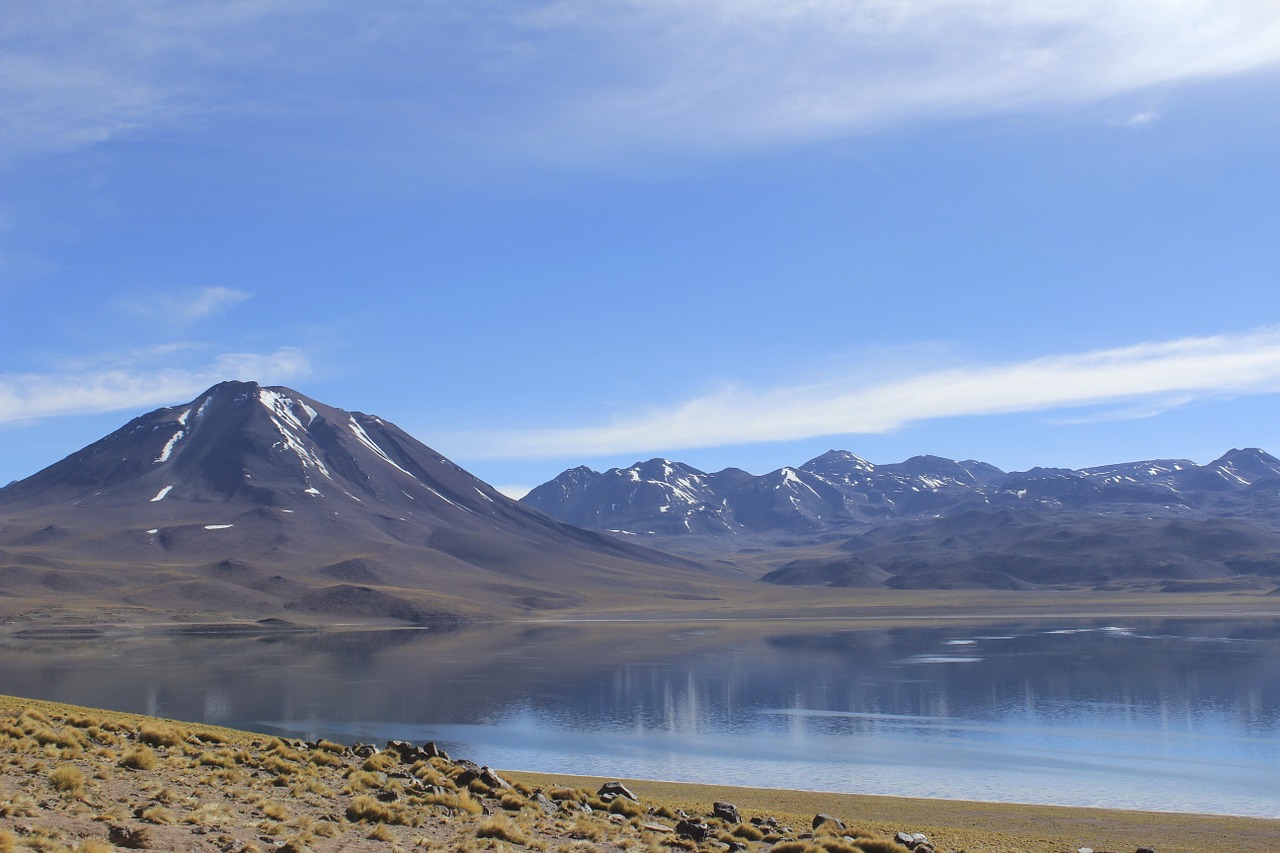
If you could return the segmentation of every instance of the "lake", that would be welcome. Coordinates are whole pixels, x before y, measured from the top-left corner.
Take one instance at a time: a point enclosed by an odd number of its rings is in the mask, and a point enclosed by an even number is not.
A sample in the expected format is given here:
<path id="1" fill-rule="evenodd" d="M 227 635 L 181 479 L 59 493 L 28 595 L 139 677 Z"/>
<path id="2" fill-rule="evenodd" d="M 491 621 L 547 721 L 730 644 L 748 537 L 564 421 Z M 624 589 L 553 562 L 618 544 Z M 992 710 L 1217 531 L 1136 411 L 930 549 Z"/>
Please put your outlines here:
<path id="1" fill-rule="evenodd" d="M 0 692 L 225 725 L 310 739 L 436 741 L 452 753 L 496 768 L 842 792 L 1269 816 L 1280 817 L 1280 620 L 1077 620 L 980 624 L 940 620 L 890 627 L 858 622 L 532 623 L 451 630 L 356 631 L 248 636 L 136 636 L 85 641 L 5 638 L 0 644 Z"/>

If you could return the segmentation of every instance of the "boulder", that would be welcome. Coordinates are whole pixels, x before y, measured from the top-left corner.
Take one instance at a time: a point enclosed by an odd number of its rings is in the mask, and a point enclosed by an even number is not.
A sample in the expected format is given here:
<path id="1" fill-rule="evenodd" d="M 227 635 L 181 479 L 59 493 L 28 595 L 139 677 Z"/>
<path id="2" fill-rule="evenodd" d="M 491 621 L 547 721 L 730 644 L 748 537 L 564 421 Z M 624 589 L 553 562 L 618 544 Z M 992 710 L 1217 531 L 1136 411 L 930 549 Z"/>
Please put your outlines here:
<path id="1" fill-rule="evenodd" d="M 638 797 L 620 782 L 615 780 L 607 782 L 600 788 L 597 794 L 601 799 L 607 802 L 611 799 L 618 796 L 625 797 L 635 802 L 639 802 Z"/>
<path id="2" fill-rule="evenodd" d="M 704 822 L 686 819 L 680 821 L 675 828 L 675 833 L 680 837 L 689 839 L 699 843 L 710 836 L 711 830 L 710 826 Z"/>
<path id="3" fill-rule="evenodd" d="M 825 824 L 832 823 L 841 831 L 845 830 L 846 826 L 844 822 L 838 818 L 829 815 L 824 813 L 818 813 L 813 819 L 811 828 L 816 829 Z"/>
<path id="4" fill-rule="evenodd" d="M 731 803 L 723 802 L 715 802 L 713 805 L 713 816 L 724 821 L 735 824 L 741 823 L 741 817 L 735 805 Z"/>
<path id="5" fill-rule="evenodd" d="M 481 766 L 480 771 L 479 778 L 482 783 L 492 790 L 497 789 L 508 789 L 512 787 L 508 782 L 503 779 L 490 768 L 486 766 Z"/>
<path id="6" fill-rule="evenodd" d="M 559 805 L 547 797 L 542 791 L 538 791 L 530 800 L 536 805 L 548 816 L 556 814 L 559 810 Z"/>

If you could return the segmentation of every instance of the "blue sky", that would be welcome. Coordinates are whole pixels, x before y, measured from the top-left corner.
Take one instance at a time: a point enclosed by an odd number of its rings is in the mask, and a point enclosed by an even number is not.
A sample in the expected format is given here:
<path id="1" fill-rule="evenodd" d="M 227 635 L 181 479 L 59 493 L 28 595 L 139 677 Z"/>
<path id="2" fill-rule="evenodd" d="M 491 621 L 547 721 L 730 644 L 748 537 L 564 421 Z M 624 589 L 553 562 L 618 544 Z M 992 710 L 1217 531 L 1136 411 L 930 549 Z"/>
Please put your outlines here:
<path id="1" fill-rule="evenodd" d="M 1271 0 L 1043 0 L 819 0 L 301 3 L 291 0 L 165 3 L 8 0 L 0 29 L 0 483 L 30 475 L 149 409 L 184 402 L 223 378 L 289 385 L 325 403 L 386 417 L 494 485 L 529 488 L 578 463 L 601 469 L 661 454 L 712 471 L 731 464 L 761 473 L 840 447 L 884 464 L 922 453 L 985 460 L 1008 470 L 1178 456 L 1205 463 L 1234 445 L 1280 450 L 1280 11 Z"/>

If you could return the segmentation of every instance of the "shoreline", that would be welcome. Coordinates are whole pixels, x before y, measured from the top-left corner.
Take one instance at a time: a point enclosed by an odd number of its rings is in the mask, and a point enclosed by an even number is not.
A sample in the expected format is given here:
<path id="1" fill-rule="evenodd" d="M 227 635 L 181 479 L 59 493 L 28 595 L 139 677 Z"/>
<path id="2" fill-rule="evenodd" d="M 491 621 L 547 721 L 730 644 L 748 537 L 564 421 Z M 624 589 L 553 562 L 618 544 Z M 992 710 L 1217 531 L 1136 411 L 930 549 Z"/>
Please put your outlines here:
<path id="1" fill-rule="evenodd" d="M 1124 852 L 1146 846 L 1162 853 L 1197 853 L 1206 849 L 1230 849 L 1236 853 L 1272 850 L 1280 836 L 1280 819 L 1172 812 L 1159 812 L 883 796 L 619 779 L 633 791 L 650 814 L 674 814 L 676 809 L 708 815 L 713 802 L 732 802 L 746 817 L 766 815 L 803 833 L 817 813 L 831 814 L 878 836 L 892 837 L 897 832 L 923 832 L 938 844 L 938 850 L 980 850 L 986 853 L 1061 853 L 1083 847 Z M 220 740 L 239 748 L 276 739 L 264 734 L 9 696 L 0 696 L 0 716 L 13 717 L 28 709 L 58 721 L 88 716 L 137 729 L 149 725 L 172 726 L 203 746 Z M 498 774 L 523 789 L 579 789 L 593 792 L 609 777 L 544 774 L 513 770 Z M 0 769 L 0 809 L 21 781 L 16 782 L 13 759 Z M 209 768 L 192 761 L 187 773 L 194 778 Z M 305 849 L 360 849 L 351 845 L 330 848 L 318 842 Z M 281 799 L 298 811 L 286 788 L 280 790 Z M 747 849 L 767 851 L 771 845 L 755 843 Z M 471 832 L 475 827 L 465 822 L 459 825 Z M 594 849 L 629 849 L 623 846 Z"/>

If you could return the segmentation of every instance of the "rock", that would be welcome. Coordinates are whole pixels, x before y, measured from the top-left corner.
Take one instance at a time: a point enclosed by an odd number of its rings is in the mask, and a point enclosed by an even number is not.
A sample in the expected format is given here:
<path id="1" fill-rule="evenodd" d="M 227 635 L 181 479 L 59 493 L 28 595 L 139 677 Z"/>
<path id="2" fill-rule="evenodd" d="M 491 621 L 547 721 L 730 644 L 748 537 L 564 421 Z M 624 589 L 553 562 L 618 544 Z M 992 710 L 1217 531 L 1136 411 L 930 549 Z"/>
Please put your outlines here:
<path id="1" fill-rule="evenodd" d="M 479 778 L 481 782 L 491 789 L 508 789 L 512 787 L 508 782 L 503 779 L 491 769 L 486 766 L 481 766 Z"/>
<path id="2" fill-rule="evenodd" d="M 641 828 L 649 831 L 664 834 L 671 834 L 675 832 L 674 828 L 658 823 L 644 823 Z"/>
<path id="3" fill-rule="evenodd" d="M 713 805 L 713 816 L 730 823 L 736 824 L 741 823 L 741 817 L 735 805 L 727 802 L 715 802 Z"/>
<path id="4" fill-rule="evenodd" d="M 144 827 L 133 828 L 113 825 L 108 828 L 108 839 L 110 843 L 118 847 L 129 849 L 148 849 L 152 847 L 148 829 Z"/>
<path id="5" fill-rule="evenodd" d="M 352 756 L 359 758 L 367 759 L 380 751 L 372 744 L 357 743 L 351 746 L 349 750 Z"/>
<path id="6" fill-rule="evenodd" d="M 920 853 L 933 853 L 933 845 L 930 843 L 927 835 L 922 833 L 897 832 L 894 837 L 895 842 L 913 851 L 920 851 Z"/>
<path id="7" fill-rule="evenodd" d="M 639 802 L 638 797 L 632 792 L 618 781 L 610 781 L 602 785 L 597 794 L 602 800 L 608 801 L 606 797 L 610 798 L 620 796 L 625 797 L 635 802 Z"/>
<path id="8" fill-rule="evenodd" d="M 818 813 L 813 819 L 811 828 L 816 829 L 825 824 L 830 823 L 834 823 L 835 827 L 842 831 L 847 828 L 845 823 L 838 818 L 822 813 Z"/>
<path id="9" fill-rule="evenodd" d="M 448 753 L 440 749 L 434 742 L 428 741 L 423 745 L 422 750 L 428 758 L 437 757 L 442 758 L 448 762 L 450 759 Z"/>
<path id="10" fill-rule="evenodd" d="M 675 833 L 680 837 L 689 839 L 698 842 L 705 840 L 710 834 L 710 826 L 704 822 L 695 822 L 692 820 L 686 819 L 680 821 L 675 828 Z"/>
<path id="11" fill-rule="evenodd" d="M 530 800 L 536 805 L 548 816 L 556 814 L 559 810 L 559 805 L 547 797 L 542 791 L 538 791 Z"/>
<path id="12" fill-rule="evenodd" d="M 1077 849 L 1076 853 L 1094 853 L 1093 848 L 1083 847 Z"/>
<path id="13" fill-rule="evenodd" d="M 1155 853 L 1155 850 L 1153 848 L 1145 847 L 1139 847 L 1134 853 Z"/>
<path id="14" fill-rule="evenodd" d="M 402 762 L 411 763 L 419 759 L 425 757 L 420 749 L 410 742 L 398 740 L 388 740 L 385 747 L 386 751 L 393 752 L 400 758 Z"/>
<path id="15" fill-rule="evenodd" d="M 482 770 L 480 766 L 471 761 L 465 759 L 461 759 L 453 763 L 457 766 L 460 766 L 464 768 L 462 773 L 455 778 L 455 784 L 460 788 L 465 788 L 473 781 L 481 778 Z"/>

